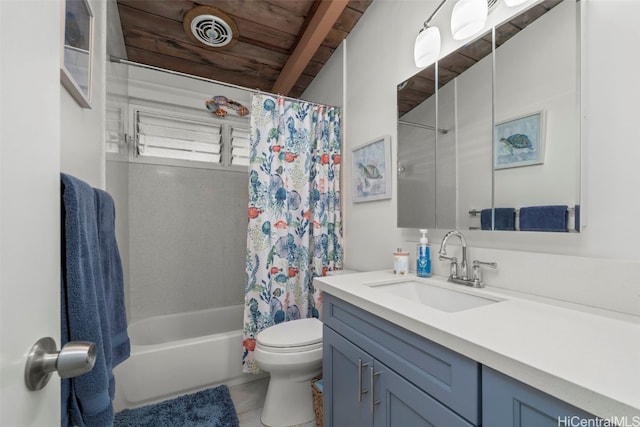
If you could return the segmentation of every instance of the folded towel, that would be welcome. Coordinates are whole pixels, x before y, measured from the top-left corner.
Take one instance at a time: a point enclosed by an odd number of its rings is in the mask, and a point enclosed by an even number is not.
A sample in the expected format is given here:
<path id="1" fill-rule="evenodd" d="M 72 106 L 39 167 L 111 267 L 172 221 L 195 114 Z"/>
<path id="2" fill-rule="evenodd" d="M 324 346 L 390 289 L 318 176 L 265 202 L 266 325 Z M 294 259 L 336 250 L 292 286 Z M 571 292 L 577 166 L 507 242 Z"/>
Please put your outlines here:
<path id="1" fill-rule="evenodd" d="M 506 230 L 511 231 L 515 230 L 515 219 L 516 215 L 515 208 L 493 208 L 495 221 L 494 230 Z M 492 230 L 492 209 L 483 209 L 481 212 L 481 230 Z"/>
<path id="2" fill-rule="evenodd" d="M 567 232 L 568 212 L 568 206 L 564 205 L 550 205 L 548 206 L 540 206 L 524 207 L 520 209 L 519 222 L 519 228 L 523 231 L 536 231 L 563 232 Z"/>
<path id="3" fill-rule="evenodd" d="M 580 205 L 575 205 L 574 212 L 574 227 L 575 231 L 580 232 Z"/>
<path id="4" fill-rule="evenodd" d="M 126 319 L 124 315 L 122 279 L 121 265 L 116 260 L 115 238 L 109 237 L 113 219 L 113 206 L 111 202 L 86 183 L 69 175 L 61 174 L 63 234 L 61 296 L 61 340 L 63 345 L 70 341 L 90 341 L 96 343 L 96 363 L 91 371 L 78 377 L 61 380 L 62 426 L 111 426 L 113 422 L 113 410 L 112 403 L 114 388 L 113 366 L 126 358 L 129 344 L 126 336 Z M 105 278 L 111 281 L 105 285 Z"/>

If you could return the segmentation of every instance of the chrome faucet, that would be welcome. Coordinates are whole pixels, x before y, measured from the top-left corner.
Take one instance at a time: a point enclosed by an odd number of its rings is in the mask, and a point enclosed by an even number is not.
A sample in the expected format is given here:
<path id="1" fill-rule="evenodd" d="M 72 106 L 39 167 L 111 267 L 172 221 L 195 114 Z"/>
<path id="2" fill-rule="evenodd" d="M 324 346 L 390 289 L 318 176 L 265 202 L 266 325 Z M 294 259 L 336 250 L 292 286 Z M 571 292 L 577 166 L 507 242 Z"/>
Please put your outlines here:
<path id="1" fill-rule="evenodd" d="M 452 230 L 447 233 L 443 238 L 439 252 L 439 260 L 450 260 L 450 273 L 448 281 L 478 288 L 484 287 L 481 274 L 480 265 L 485 265 L 493 269 L 497 269 L 497 263 L 493 262 L 486 262 L 475 260 L 473 262 L 472 277 L 468 277 L 467 245 L 466 240 L 460 231 Z M 456 257 L 447 256 L 446 248 L 446 244 L 450 236 L 457 236 L 460 240 L 462 248 L 462 260 L 460 266 L 460 274 L 458 274 L 458 261 Z"/>
<path id="2" fill-rule="evenodd" d="M 447 233 L 443 238 L 439 252 L 439 260 L 447 260 L 451 261 L 451 270 L 449 280 L 456 279 L 468 280 L 467 244 L 466 240 L 460 231 L 452 230 Z M 462 258 L 460 268 L 460 275 L 458 275 L 457 258 L 455 257 L 447 257 L 446 244 L 450 236 L 457 236 L 460 240 L 462 248 Z"/>

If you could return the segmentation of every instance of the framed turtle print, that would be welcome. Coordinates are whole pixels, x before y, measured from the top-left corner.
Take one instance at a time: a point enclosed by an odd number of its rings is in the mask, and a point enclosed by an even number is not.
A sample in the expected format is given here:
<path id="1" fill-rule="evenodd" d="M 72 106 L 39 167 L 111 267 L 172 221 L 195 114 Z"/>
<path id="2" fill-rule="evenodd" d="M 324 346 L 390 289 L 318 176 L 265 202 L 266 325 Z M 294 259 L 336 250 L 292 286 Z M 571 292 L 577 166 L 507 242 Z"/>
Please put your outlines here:
<path id="1" fill-rule="evenodd" d="M 65 0 L 62 19 L 63 27 L 62 36 L 61 81 L 63 85 L 81 107 L 90 109 L 92 76 L 93 36 L 93 15 L 88 0 Z"/>
<path id="2" fill-rule="evenodd" d="M 356 147 L 352 151 L 352 184 L 353 200 L 355 203 L 386 199 L 391 198 L 391 147 L 389 135 L 385 135 Z"/>
<path id="3" fill-rule="evenodd" d="M 534 113 L 510 119 L 496 124 L 495 129 L 494 154 L 494 169 L 500 169 L 541 164 L 544 162 L 544 111 L 539 111 Z"/>

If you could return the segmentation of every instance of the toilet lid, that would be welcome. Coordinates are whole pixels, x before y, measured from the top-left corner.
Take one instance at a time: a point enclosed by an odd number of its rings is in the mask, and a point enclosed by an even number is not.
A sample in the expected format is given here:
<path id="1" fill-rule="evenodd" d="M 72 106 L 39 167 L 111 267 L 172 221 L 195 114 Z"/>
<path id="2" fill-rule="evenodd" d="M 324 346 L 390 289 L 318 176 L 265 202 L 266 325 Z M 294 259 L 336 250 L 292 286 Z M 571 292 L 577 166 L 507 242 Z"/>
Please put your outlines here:
<path id="1" fill-rule="evenodd" d="M 263 346 L 278 348 L 288 348 L 306 346 L 322 343 L 322 322 L 315 318 L 306 318 L 281 323 L 267 328 L 260 332 L 257 337 L 257 343 Z"/>

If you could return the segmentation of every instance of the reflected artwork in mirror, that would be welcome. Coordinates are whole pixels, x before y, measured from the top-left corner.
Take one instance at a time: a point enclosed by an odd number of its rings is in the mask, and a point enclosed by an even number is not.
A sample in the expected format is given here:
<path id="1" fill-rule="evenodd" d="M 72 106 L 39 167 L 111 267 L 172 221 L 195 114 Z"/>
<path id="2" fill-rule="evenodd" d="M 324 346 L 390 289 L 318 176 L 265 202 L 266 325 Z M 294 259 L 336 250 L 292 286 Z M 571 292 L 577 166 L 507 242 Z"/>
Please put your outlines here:
<path id="1" fill-rule="evenodd" d="M 573 0 L 544 0 L 533 5 L 521 13 L 457 50 L 398 86 L 398 226 L 412 228 L 507 230 L 531 229 L 519 226 L 520 209 L 532 207 L 541 212 L 558 212 L 557 206 L 567 206 L 566 228 L 542 227 L 545 231 L 579 231 L 580 175 L 580 24 L 579 2 Z M 496 167 L 496 156 L 501 154 L 503 163 Z M 536 117 L 522 123 L 518 119 Z"/>

